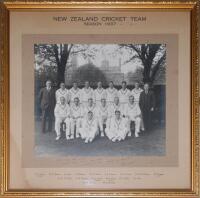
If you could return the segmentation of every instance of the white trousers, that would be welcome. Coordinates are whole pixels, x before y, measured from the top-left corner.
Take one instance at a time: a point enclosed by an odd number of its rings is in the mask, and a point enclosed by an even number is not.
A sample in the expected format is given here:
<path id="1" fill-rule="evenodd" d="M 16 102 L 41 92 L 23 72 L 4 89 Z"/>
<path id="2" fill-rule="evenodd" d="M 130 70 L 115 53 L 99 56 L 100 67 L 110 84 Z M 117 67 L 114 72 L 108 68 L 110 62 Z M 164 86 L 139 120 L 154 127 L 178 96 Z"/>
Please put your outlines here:
<path id="1" fill-rule="evenodd" d="M 144 124 L 142 116 L 141 117 L 140 129 L 143 130 L 144 130 Z M 135 103 L 139 106 L 139 101 L 135 101 Z M 141 107 L 139 107 L 139 108 L 140 108 Z"/>
<path id="2" fill-rule="evenodd" d="M 143 120 L 139 117 L 134 118 L 136 119 L 130 119 L 132 118 L 128 119 L 128 128 L 130 132 L 131 130 L 131 122 L 134 122 L 135 124 L 135 134 L 138 134 L 140 132 L 141 124 L 141 120 Z"/>
<path id="3" fill-rule="evenodd" d="M 104 119 L 103 117 L 99 117 L 98 119 L 98 123 L 100 131 L 103 131 L 103 124 L 106 124 L 108 119 L 109 118 Z"/>
<path id="4" fill-rule="evenodd" d="M 118 139 L 123 140 L 125 139 L 128 132 L 126 128 L 122 129 L 107 128 L 106 127 L 105 132 L 106 134 L 109 139 L 112 140 L 112 139 L 117 138 L 117 139 L 120 138 Z"/>
<path id="5" fill-rule="evenodd" d="M 61 131 L 60 130 L 62 121 L 63 122 L 65 122 L 66 126 L 66 137 L 68 133 L 69 134 L 70 129 L 69 128 L 69 118 L 63 117 L 55 117 L 55 129 L 57 137 L 60 137 L 61 135 Z"/>
<path id="6" fill-rule="evenodd" d="M 141 130 L 144 130 L 144 125 L 143 118 L 141 118 L 141 122 L 140 127 Z"/>
<path id="7" fill-rule="evenodd" d="M 92 139 L 93 140 L 98 134 L 98 129 L 93 128 L 95 129 L 91 128 L 93 129 L 89 130 L 86 128 L 80 128 L 79 131 L 80 134 L 82 139 Z"/>
<path id="8" fill-rule="evenodd" d="M 79 130 L 81 126 L 81 118 L 77 118 L 77 119 L 70 118 L 69 123 L 70 121 L 70 132 L 73 137 L 75 134 L 75 130 L 76 132 L 76 137 L 79 133 Z"/>

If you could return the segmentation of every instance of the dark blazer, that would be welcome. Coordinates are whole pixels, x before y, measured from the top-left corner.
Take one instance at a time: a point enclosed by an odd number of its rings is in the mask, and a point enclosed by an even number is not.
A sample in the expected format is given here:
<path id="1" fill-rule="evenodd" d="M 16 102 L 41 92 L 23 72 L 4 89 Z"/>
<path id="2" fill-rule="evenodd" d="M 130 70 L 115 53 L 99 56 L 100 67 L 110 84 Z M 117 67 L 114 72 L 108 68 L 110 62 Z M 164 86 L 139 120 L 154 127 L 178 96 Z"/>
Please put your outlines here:
<path id="1" fill-rule="evenodd" d="M 151 108 L 155 108 L 155 96 L 153 92 L 149 90 L 147 94 L 146 95 L 144 90 L 140 95 L 139 102 L 139 104 L 141 111 L 150 111 Z"/>
<path id="2" fill-rule="evenodd" d="M 39 93 L 39 101 L 41 109 L 44 110 L 48 108 L 54 108 L 55 104 L 55 92 L 53 88 L 52 88 L 48 91 L 46 87 L 44 88 L 42 88 Z"/>

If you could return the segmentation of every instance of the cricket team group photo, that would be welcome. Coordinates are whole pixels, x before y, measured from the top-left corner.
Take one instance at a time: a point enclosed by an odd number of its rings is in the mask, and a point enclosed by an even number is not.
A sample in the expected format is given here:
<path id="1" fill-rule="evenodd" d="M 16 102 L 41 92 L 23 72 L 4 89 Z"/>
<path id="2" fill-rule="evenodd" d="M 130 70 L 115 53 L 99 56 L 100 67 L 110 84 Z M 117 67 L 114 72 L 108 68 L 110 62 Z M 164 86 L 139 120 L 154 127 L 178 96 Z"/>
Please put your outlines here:
<path id="1" fill-rule="evenodd" d="M 163 155 L 165 152 L 165 98 L 166 44 L 34 44 L 35 62 L 34 61 L 35 72 L 35 149 L 38 155 L 101 155 Z"/>
<path id="2" fill-rule="evenodd" d="M 48 131 L 52 131 L 52 124 L 55 119 L 55 124 L 56 140 L 61 139 L 61 131 L 64 131 L 66 140 L 77 138 L 81 138 L 85 140 L 85 143 L 92 142 L 98 134 L 101 137 L 107 136 L 112 142 L 125 140 L 126 136 L 132 136 L 139 137 L 139 132 L 151 129 L 151 114 L 154 110 L 155 106 L 155 97 L 153 92 L 149 88 L 149 83 L 144 83 L 144 90 L 140 88 L 140 83 L 136 81 L 134 90 L 128 90 L 126 81 L 123 81 L 120 90 L 116 89 L 112 81 L 109 82 L 109 88 L 105 89 L 102 86 L 102 82 L 97 82 L 97 88 L 93 90 L 90 86 L 90 82 L 86 80 L 84 88 L 80 89 L 75 81 L 71 89 L 66 89 L 64 82 L 60 82 L 60 88 L 55 91 L 51 85 L 51 81 L 47 80 L 45 88 L 42 88 L 39 94 L 39 100 L 41 105 L 42 115 L 42 121 L 41 130 L 44 134 L 46 131 L 46 123 L 48 120 Z"/>

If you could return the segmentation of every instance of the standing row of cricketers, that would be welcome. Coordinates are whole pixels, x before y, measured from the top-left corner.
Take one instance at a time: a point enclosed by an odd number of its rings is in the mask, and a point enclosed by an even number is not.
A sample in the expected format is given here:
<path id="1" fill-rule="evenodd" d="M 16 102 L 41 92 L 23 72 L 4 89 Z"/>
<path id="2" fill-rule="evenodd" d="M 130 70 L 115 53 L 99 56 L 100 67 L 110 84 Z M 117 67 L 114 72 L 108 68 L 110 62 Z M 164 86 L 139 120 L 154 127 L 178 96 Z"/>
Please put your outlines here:
<path id="1" fill-rule="evenodd" d="M 79 87 L 78 89 L 77 83 L 73 83 L 73 87 L 72 88 L 68 90 L 65 88 L 65 84 L 63 83 L 60 84 L 60 88 L 56 92 L 56 100 L 58 104 L 60 96 L 66 97 L 65 98 L 68 104 L 72 103 L 74 102 L 74 98 L 79 98 L 81 104 L 85 105 L 88 103 L 88 99 L 91 97 L 96 105 L 100 105 L 101 101 L 102 98 L 106 99 L 107 104 L 110 104 L 114 102 L 114 98 L 118 95 L 120 102 L 120 104 L 124 104 L 128 103 L 129 97 L 130 95 L 134 95 L 135 101 L 139 102 L 139 98 L 140 94 L 143 90 L 139 87 L 139 83 L 135 83 L 136 88 L 131 91 L 125 87 L 127 86 L 125 81 L 122 82 L 122 87 L 123 88 L 118 91 L 115 87 L 114 89 L 114 85 L 112 81 L 109 84 L 109 88 L 105 89 L 102 86 L 102 82 L 98 82 L 97 84 L 97 88 L 93 90 L 90 86 L 88 81 L 86 81 L 85 84 L 84 88 L 80 89 Z"/>
<path id="2" fill-rule="evenodd" d="M 88 81 L 85 82 L 84 88 L 80 89 L 74 81 L 73 86 L 70 90 L 65 88 L 65 84 L 61 83 L 59 89 L 54 93 L 54 92 L 51 86 L 51 81 L 46 81 L 46 87 L 41 89 L 39 96 L 42 112 L 42 131 L 45 132 L 46 118 L 49 118 L 49 132 L 52 127 L 53 114 L 55 117 L 55 122 L 56 140 L 59 140 L 61 136 L 61 126 L 64 126 L 67 140 L 81 137 L 81 138 L 85 140 L 85 143 L 92 142 L 97 135 L 103 136 L 105 135 L 114 142 L 124 140 L 127 136 L 131 136 L 132 123 L 135 125 L 135 137 L 139 137 L 140 130 L 149 130 L 151 123 L 151 112 L 154 111 L 155 103 L 155 98 L 153 92 L 149 90 L 149 84 L 144 84 L 144 90 L 140 88 L 138 82 L 135 83 L 135 87 L 133 90 L 129 90 L 125 81 L 122 82 L 122 86 L 120 90 L 116 89 L 112 81 L 109 83 L 109 87 L 105 90 L 102 86 L 102 82 L 97 82 L 97 89 L 92 89 Z M 56 104 L 54 109 L 53 103 L 54 98 Z"/>

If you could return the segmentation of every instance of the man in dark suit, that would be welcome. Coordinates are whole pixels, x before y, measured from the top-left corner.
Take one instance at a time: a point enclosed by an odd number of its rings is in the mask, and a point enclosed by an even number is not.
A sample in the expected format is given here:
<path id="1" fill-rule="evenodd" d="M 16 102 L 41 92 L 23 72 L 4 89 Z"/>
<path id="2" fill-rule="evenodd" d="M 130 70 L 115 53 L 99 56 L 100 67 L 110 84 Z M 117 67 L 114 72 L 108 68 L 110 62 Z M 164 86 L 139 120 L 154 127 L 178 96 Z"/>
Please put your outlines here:
<path id="1" fill-rule="evenodd" d="M 51 84 L 52 84 L 50 80 L 49 79 L 46 83 L 46 87 L 41 89 L 39 93 L 39 101 L 42 112 L 42 129 L 41 129 L 43 133 L 45 133 L 46 127 L 46 122 L 47 118 L 49 119 L 48 126 L 48 130 L 49 132 L 52 131 L 52 124 L 54 115 L 55 99 L 55 91 L 53 89 Z"/>
<path id="2" fill-rule="evenodd" d="M 147 130 L 151 129 L 152 113 L 154 111 L 155 105 L 155 98 L 154 93 L 150 90 L 149 89 L 149 84 L 147 83 L 146 82 L 144 86 L 144 90 L 140 95 L 139 104 L 142 114 L 144 125 L 145 130 Z"/>

